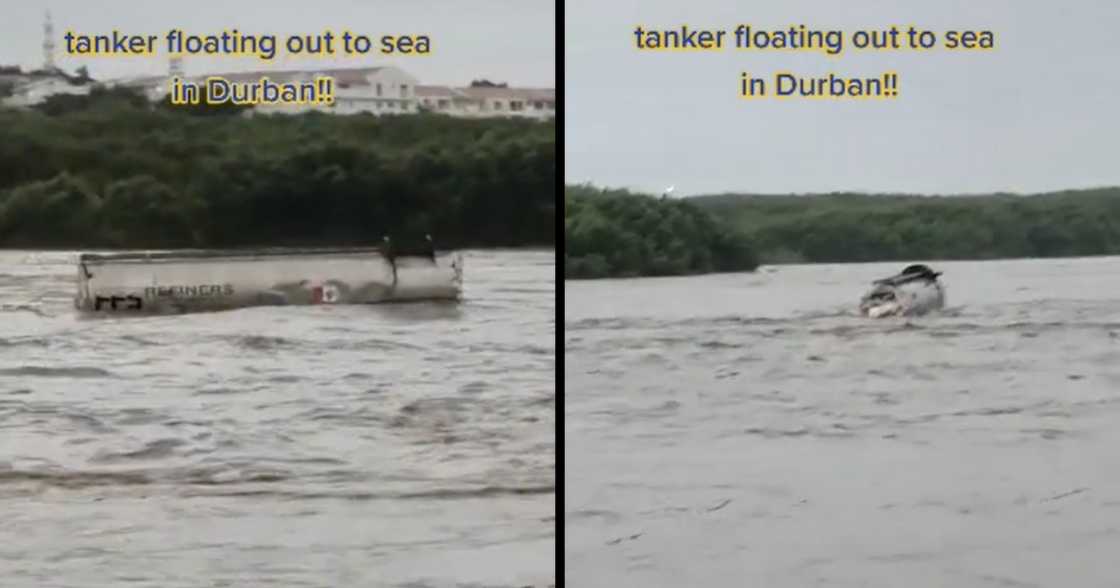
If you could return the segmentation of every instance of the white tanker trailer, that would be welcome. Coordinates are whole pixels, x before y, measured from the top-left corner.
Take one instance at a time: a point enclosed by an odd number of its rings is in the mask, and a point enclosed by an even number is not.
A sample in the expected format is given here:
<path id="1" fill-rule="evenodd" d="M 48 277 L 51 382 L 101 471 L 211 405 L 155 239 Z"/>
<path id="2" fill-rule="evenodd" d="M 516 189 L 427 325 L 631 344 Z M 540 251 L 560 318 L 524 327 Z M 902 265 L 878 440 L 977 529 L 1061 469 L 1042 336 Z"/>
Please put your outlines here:
<path id="1" fill-rule="evenodd" d="M 458 300 L 461 294 L 463 263 L 460 253 L 393 254 L 382 248 L 289 249 L 221 250 L 193 250 L 80 254 L 78 261 L 78 290 L 75 305 L 82 312 L 118 314 L 167 313 L 223 310 L 254 306 L 332 304 L 364 304 L 398 301 L 438 300 Z"/>

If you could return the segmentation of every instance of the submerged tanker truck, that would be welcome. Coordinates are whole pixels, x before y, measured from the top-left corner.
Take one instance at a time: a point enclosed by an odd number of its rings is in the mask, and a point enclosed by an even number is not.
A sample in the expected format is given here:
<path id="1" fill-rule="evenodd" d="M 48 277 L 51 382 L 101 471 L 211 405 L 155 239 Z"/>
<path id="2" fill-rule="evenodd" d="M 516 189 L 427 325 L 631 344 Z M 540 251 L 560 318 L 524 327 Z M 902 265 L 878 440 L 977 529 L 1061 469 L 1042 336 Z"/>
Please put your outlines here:
<path id="1" fill-rule="evenodd" d="M 401 301 L 438 300 L 457 300 L 461 297 L 463 262 L 461 254 L 453 252 L 396 253 L 387 246 L 362 248 L 294 248 L 239 250 L 190 250 L 102 253 L 83 253 L 78 256 L 78 290 L 74 305 L 84 313 L 111 314 L 174 313 L 226 310 L 254 306 L 332 304 L 365 304 Z"/>

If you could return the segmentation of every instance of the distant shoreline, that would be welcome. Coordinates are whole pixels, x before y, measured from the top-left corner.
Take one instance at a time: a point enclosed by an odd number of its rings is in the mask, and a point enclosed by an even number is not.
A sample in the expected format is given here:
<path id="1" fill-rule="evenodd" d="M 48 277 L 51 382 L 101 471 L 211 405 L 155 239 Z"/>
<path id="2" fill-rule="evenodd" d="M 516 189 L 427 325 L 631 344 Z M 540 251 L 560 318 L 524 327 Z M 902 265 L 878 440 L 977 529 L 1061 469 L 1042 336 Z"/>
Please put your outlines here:
<path id="1" fill-rule="evenodd" d="M 564 279 L 587 279 L 694 275 L 726 271 L 753 271 L 758 264 L 752 245 L 745 236 L 699 208 L 681 200 L 651 197 L 622 190 L 607 190 L 584 185 L 565 187 L 565 230 Z"/>
<path id="2" fill-rule="evenodd" d="M 1074 257 L 1120 255 L 1120 186 L 1019 195 L 1002 193 L 956 196 L 844 193 L 785 196 L 771 195 L 723 194 L 688 198 L 692 203 L 720 217 L 751 236 L 759 249 L 760 261 L 767 264 L 797 262 L 830 263 L 923 260 L 972 260 Z"/>
<path id="3" fill-rule="evenodd" d="M 680 203 L 704 211 L 730 232 L 744 236 L 755 254 L 759 266 L 806 264 L 970 261 L 1097 257 L 1120 255 L 1120 187 L 1071 190 L 1023 195 L 1004 193 L 953 196 L 855 193 L 768 195 L 732 194 L 703 195 L 673 199 L 598 188 L 587 185 L 569 186 L 565 192 L 624 193 L 651 203 Z M 641 277 L 664 274 L 633 272 L 623 275 L 600 272 L 598 277 Z M 565 273 L 567 279 L 597 277 L 586 272 Z M 678 271 L 674 275 L 721 273 L 713 271 Z M 611 245 L 599 253 L 608 256 Z"/>

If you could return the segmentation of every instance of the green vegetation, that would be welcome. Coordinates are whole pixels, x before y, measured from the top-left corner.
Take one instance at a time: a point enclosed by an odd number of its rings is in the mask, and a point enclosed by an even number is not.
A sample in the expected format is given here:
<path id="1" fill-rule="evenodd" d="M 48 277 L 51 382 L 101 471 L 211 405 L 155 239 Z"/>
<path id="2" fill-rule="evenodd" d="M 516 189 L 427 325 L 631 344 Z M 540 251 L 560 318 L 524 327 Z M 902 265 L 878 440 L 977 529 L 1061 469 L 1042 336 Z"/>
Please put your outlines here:
<path id="1" fill-rule="evenodd" d="M 689 202 L 678 200 L 665 200 L 620 190 L 600 190 L 586 185 L 567 187 L 565 191 L 565 277 L 570 278 L 588 278 L 692 274 L 719 271 L 749 271 L 758 266 L 749 241 Z"/>
<path id="2" fill-rule="evenodd" d="M 893 195 L 839 194 L 800 196 L 721 195 L 692 198 L 692 202 L 752 236 L 764 263 L 801 262 L 840 262 L 1078 256 L 1120 254 L 1120 187 L 1022 196 L 1007 194 L 944 197 Z"/>
<path id="3" fill-rule="evenodd" d="M 964 196 L 875 195 L 847 193 L 820 195 L 752 195 L 724 194 L 669 201 L 619 190 L 599 190 L 586 185 L 566 188 L 565 231 L 566 246 L 565 273 L 568 278 L 682 274 L 753 269 L 757 263 L 850 262 L 1120 255 L 1120 187 L 1028 195 L 999 194 Z"/>
<path id="4" fill-rule="evenodd" d="M 0 109 L 0 243 L 0 247 L 195 247 L 265 245 L 342 245 L 379 243 L 385 234 L 408 241 L 429 232 L 439 247 L 549 245 L 555 242 L 555 123 L 510 119 L 465 120 L 436 115 L 338 116 L 318 113 L 246 117 L 243 110 L 211 107 L 183 108 L 149 104 L 141 97 L 122 90 L 99 90 L 88 96 L 55 96 L 35 110 Z"/>

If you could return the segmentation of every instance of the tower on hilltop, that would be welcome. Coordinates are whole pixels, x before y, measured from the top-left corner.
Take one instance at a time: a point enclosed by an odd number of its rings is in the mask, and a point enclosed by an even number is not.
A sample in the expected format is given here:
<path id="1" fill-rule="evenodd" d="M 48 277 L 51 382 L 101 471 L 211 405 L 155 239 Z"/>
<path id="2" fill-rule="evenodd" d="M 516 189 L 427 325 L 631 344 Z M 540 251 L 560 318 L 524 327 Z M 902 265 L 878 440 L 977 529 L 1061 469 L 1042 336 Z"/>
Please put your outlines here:
<path id="1" fill-rule="evenodd" d="M 184 73 L 183 64 L 183 59 L 180 57 L 173 57 L 169 59 L 168 70 L 168 77 L 173 78 L 177 77 L 182 78 Z"/>
<path id="2" fill-rule="evenodd" d="M 45 18 L 43 26 L 43 41 L 42 45 L 43 53 L 43 69 L 49 71 L 56 69 L 54 58 L 55 45 L 54 38 L 54 30 L 50 12 L 48 9 L 45 13 Z"/>

